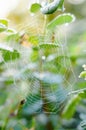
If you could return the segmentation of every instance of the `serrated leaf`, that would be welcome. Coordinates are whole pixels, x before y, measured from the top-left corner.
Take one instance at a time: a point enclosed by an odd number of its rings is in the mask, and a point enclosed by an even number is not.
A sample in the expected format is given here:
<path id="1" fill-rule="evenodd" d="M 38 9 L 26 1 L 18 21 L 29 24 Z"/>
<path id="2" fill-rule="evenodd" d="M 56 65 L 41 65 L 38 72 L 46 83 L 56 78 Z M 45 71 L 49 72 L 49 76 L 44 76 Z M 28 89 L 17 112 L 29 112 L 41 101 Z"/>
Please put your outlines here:
<path id="1" fill-rule="evenodd" d="M 48 23 L 47 27 L 48 29 L 52 29 L 59 25 L 66 24 L 73 22 L 75 19 L 74 15 L 73 15 L 69 13 L 65 13 L 63 14 L 62 14 L 58 16 L 49 23 Z"/>
<path id="2" fill-rule="evenodd" d="M 31 5 L 30 11 L 33 13 L 35 13 L 40 10 L 41 6 L 40 4 L 36 3 L 35 3 Z"/>

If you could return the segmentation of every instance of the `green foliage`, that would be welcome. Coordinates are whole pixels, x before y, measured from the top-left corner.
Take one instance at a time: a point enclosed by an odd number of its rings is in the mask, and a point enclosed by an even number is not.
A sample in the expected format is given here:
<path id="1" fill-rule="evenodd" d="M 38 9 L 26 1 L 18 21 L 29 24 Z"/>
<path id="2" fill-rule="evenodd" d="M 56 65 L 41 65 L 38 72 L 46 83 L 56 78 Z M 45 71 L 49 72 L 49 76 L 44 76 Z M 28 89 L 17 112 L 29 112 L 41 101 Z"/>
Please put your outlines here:
<path id="1" fill-rule="evenodd" d="M 33 45 L 37 46 L 35 45 L 38 45 L 39 41 L 39 37 L 37 36 L 30 36 L 29 39 L 29 43 L 30 41 Z"/>
<path id="2" fill-rule="evenodd" d="M 20 37 L 19 33 L 14 33 L 14 31 L 8 29 L 8 31 L 7 29 L 8 35 L 6 39 L 8 42 L 12 42 L 13 41 L 18 43 L 20 39 Z"/>
<path id="3" fill-rule="evenodd" d="M 10 28 L 7 29 L 7 33 L 8 35 L 11 34 L 15 34 L 16 32 L 14 29 Z"/>
<path id="4" fill-rule="evenodd" d="M 59 47 L 57 46 L 59 45 L 51 43 L 43 44 L 43 43 L 39 45 L 41 49 L 42 48 L 47 48 L 47 49 Z"/>
<path id="5" fill-rule="evenodd" d="M 71 119 L 75 111 L 77 103 L 78 104 L 80 100 L 80 95 L 73 95 L 75 96 L 71 97 L 71 100 L 70 98 L 66 106 L 63 111 L 63 117 L 69 119 Z"/>
<path id="6" fill-rule="evenodd" d="M 62 9 L 63 11 L 63 4 L 64 0 L 54 0 L 53 2 L 45 4 L 44 7 L 41 8 L 41 12 L 44 14 L 50 14 L 54 13 L 57 9 Z"/>
<path id="7" fill-rule="evenodd" d="M 48 22 L 47 28 L 49 29 L 53 29 L 57 26 L 59 25 L 66 24 L 73 22 L 75 19 L 75 17 L 71 14 L 67 13 L 63 13 L 65 14 L 62 14 L 58 16 L 54 19 L 51 21 L 50 22 L 49 24 Z"/>
<path id="8" fill-rule="evenodd" d="M 75 18 L 70 9 L 70 13 L 58 12 L 60 11 L 64 11 L 64 0 L 57 0 L 53 1 L 50 1 L 43 6 L 42 7 L 42 3 L 35 3 L 31 5 L 30 9 L 30 13 L 34 13 L 34 16 L 29 15 L 26 21 L 24 15 L 20 16 L 20 13 L 16 15 L 17 14 L 11 16 L 13 20 L 10 21 L 12 27 L 14 28 L 8 26 L 9 21 L 6 19 L 0 19 L 0 65 L 0 129 L 3 130 L 64 130 L 85 130 L 86 122 L 85 123 L 86 117 L 86 82 L 82 78 L 86 79 L 86 64 L 83 65 L 84 71 L 81 70 L 81 64 L 85 63 L 86 57 L 85 53 L 82 53 L 85 47 L 86 39 L 86 31 L 85 26 L 81 28 L 79 27 L 84 24 L 82 22 L 77 24 L 74 22 Z M 21 20 L 24 25 L 24 29 L 23 26 L 20 21 L 18 26 L 18 20 Z M 76 7 L 71 4 L 72 8 Z M 15 22 L 17 25 L 14 26 Z M 80 75 L 78 79 L 79 73 Z"/>
<path id="9" fill-rule="evenodd" d="M 79 76 L 81 79 L 81 77 L 85 79 L 86 81 L 86 65 L 83 65 L 84 71 L 81 72 Z"/>
<path id="10" fill-rule="evenodd" d="M 4 19 L 0 19 L 0 32 L 6 31 L 8 26 L 8 20 Z"/>
<path id="11" fill-rule="evenodd" d="M 35 13 L 39 11 L 41 7 L 41 5 L 37 3 L 35 3 L 31 5 L 30 11 L 33 13 Z"/>
<path id="12" fill-rule="evenodd" d="M 6 45 L 0 44 L 0 51 L 2 55 L 3 59 L 2 63 L 3 62 L 6 61 L 6 62 L 10 60 L 11 61 L 16 59 L 20 57 L 20 55 L 17 50 L 15 50 L 12 48 Z"/>

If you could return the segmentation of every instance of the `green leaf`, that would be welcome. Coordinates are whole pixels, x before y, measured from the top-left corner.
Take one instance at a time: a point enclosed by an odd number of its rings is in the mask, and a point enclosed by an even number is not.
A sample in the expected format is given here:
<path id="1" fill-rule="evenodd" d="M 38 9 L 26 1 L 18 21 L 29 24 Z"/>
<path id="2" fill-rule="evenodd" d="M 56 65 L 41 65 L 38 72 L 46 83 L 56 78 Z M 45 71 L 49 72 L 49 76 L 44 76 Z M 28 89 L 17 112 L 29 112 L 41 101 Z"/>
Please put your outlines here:
<path id="1" fill-rule="evenodd" d="M 14 83 L 14 79 L 12 78 L 15 78 L 10 76 L 8 77 L 2 77 L 0 78 L 0 82 L 3 82 L 7 85 L 13 84 Z"/>
<path id="2" fill-rule="evenodd" d="M 47 3 L 41 8 L 41 12 L 44 14 L 51 14 L 55 12 L 56 10 L 60 8 L 60 10 L 63 5 L 64 0 L 54 0 L 54 1 Z"/>
<path id="3" fill-rule="evenodd" d="M 2 24 L 6 26 L 8 26 L 8 20 L 4 19 L 0 19 L 0 24 Z"/>
<path id="4" fill-rule="evenodd" d="M 11 41 L 19 42 L 20 38 L 19 34 L 17 33 L 10 33 L 12 34 L 8 35 L 6 39 L 8 42 Z M 9 31 L 9 30 L 8 29 L 8 31 Z M 10 31 L 11 31 L 11 30 L 10 29 Z"/>
<path id="5" fill-rule="evenodd" d="M 81 72 L 79 76 L 80 79 L 81 77 L 85 79 L 86 81 L 86 65 L 85 64 L 82 66 L 84 69 L 85 70 Z"/>
<path id="6" fill-rule="evenodd" d="M 0 19 L 0 32 L 2 32 L 6 30 L 8 26 L 8 21 L 5 19 Z"/>
<path id="7" fill-rule="evenodd" d="M 81 78 L 81 77 L 85 79 L 86 81 L 86 71 L 84 71 L 80 73 L 79 78 Z"/>
<path id="8" fill-rule="evenodd" d="M 66 13 L 62 14 L 58 16 L 49 23 L 48 23 L 47 27 L 48 29 L 52 29 L 56 27 L 58 25 L 67 24 L 73 22 L 75 19 L 74 15 L 73 15 L 69 13 Z"/>
<path id="9" fill-rule="evenodd" d="M 39 37 L 37 36 L 30 36 L 29 39 L 29 43 L 30 41 L 32 45 L 38 45 L 39 39 Z"/>
<path id="10" fill-rule="evenodd" d="M 55 44 L 52 43 L 48 43 L 46 44 L 40 44 L 39 47 L 42 48 L 54 48 L 58 47 L 58 44 L 53 43 Z"/>
<path id="11" fill-rule="evenodd" d="M 63 4 L 64 0 L 61 0 L 60 4 L 59 5 L 58 10 L 60 10 L 64 11 L 64 5 Z"/>
<path id="12" fill-rule="evenodd" d="M 80 99 L 81 99 L 79 94 L 76 95 L 75 94 L 72 98 L 71 96 L 71 100 L 70 98 L 67 104 L 64 109 L 62 114 L 64 118 L 69 119 L 72 117 L 75 111 L 76 105 L 79 103 Z"/>
<path id="13" fill-rule="evenodd" d="M 6 32 L 9 34 L 15 34 L 16 32 L 14 29 L 10 28 L 8 28 Z"/>
<path id="14" fill-rule="evenodd" d="M 37 50 L 33 50 L 35 51 L 32 51 L 30 58 L 32 62 L 35 62 L 39 60 L 39 54 Z"/>
<path id="15" fill-rule="evenodd" d="M 2 55 L 4 59 L 5 62 L 6 60 L 6 62 L 10 60 L 11 61 L 16 59 L 20 57 L 20 55 L 17 51 L 17 50 L 12 51 L 14 52 L 4 51 L 3 50 L 3 55 Z"/>
<path id="16" fill-rule="evenodd" d="M 1 24 L 0 25 L 0 33 L 4 31 L 6 31 L 7 27 L 5 25 Z"/>
<path id="17" fill-rule="evenodd" d="M 35 13 L 39 11 L 41 7 L 41 5 L 37 3 L 35 3 L 31 5 L 30 11 L 33 13 Z"/>
<path id="18" fill-rule="evenodd" d="M 4 60 L 5 61 L 9 61 L 10 60 L 11 61 L 20 57 L 20 55 L 18 51 L 13 49 L 13 48 L 10 47 L 4 44 L 5 45 L 1 44 L 0 45 L 0 49 L 2 56 Z"/>

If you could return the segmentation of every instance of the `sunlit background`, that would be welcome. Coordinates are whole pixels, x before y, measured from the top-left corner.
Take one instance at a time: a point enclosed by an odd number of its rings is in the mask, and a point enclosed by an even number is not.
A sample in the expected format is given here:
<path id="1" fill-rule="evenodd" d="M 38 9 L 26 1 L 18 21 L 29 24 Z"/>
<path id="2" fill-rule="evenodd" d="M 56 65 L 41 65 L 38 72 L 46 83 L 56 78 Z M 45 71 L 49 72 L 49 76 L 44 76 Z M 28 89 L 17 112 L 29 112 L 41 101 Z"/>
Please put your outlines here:
<path id="1" fill-rule="evenodd" d="M 31 3 L 43 1 L 44 0 L 30 0 L 32 1 L 28 0 L 0 0 L 0 17 L 6 17 L 10 12 L 11 11 L 16 9 L 16 8 L 20 6 L 20 8 L 21 6 L 23 11 L 26 7 L 27 10 L 28 8 L 29 7 Z M 86 1 L 84 0 L 65 0 L 65 2 L 69 2 L 69 3 L 74 5 L 72 6 L 82 4 Z M 79 9 L 79 11 L 80 13 L 82 9 Z"/>
<path id="2" fill-rule="evenodd" d="M 65 9 L 65 13 L 70 13 L 75 15 L 75 21 L 69 25 L 67 24 L 56 28 L 55 32 L 55 37 L 61 48 L 56 50 L 52 50 L 46 49 L 41 52 L 36 46 L 40 43 L 44 42 L 51 42 L 47 40 L 52 40 L 50 36 L 53 36 L 53 33 L 49 32 L 48 34 L 44 35 L 44 29 L 43 29 L 45 22 L 44 20 L 45 18 L 43 14 L 40 11 L 35 14 L 31 13 L 29 9 L 32 3 L 46 2 L 49 0 L 0 0 L 0 18 L 8 18 L 8 27 L 14 29 L 16 33 L 12 34 L 4 32 L 0 34 L 0 43 L 3 43 L 2 47 L 4 47 L 4 42 L 7 46 L 6 47 L 9 51 L 9 47 L 16 49 L 22 56 L 17 60 L 11 60 L 11 53 L 7 55 L 2 56 L 2 52 L 0 52 L 0 111 L 0 128 L 3 127 L 3 122 L 7 122 L 7 130 L 19 130 L 20 127 L 15 128 L 15 124 L 19 122 L 32 130 L 69 130 L 69 128 L 75 128 L 73 130 L 85 130 L 81 129 L 79 124 L 81 120 L 86 120 L 86 99 L 83 99 L 83 101 L 79 103 L 77 108 L 76 104 L 78 99 L 75 94 L 73 98 L 75 100 L 74 104 L 70 106 L 67 113 L 66 111 L 65 118 L 70 116 L 70 119 L 64 119 L 60 112 L 58 115 L 58 109 L 62 110 L 71 103 L 72 96 L 71 95 L 65 104 L 65 102 L 59 103 L 65 99 L 66 95 L 64 90 L 69 89 L 70 94 L 72 90 L 76 91 L 81 89 L 86 88 L 86 83 L 83 78 L 79 78 L 80 73 L 83 71 L 82 65 L 86 63 L 86 0 L 64 0 Z M 38 113 L 41 106 L 41 98 L 39 101 L 39 90 L 41 82 L 39 82 L 42 77 L 41 72 L 39 74 L 38 72 L 41 67 L 38 67 L 43 63 L 44 71 L 45 78 L 44 87 L 49 100 L 52 102 L 50 106 L 47 106 L 52 110 L 55 106 L 55 115 L 49 115 L 42 112 Z M 14 117 L 19 108 L 19 104 L 22 99 L 26 99 L 28 94 L 28 99 L 27 105 L 23 111 L 20 115 L 20 117 Z M 63 12 L 56 11 L 52 16 L 50 20 L 57 16 L 59 14 Z M 48 94 L 50 87 L 53 93 L 53 96 L 49 95 Z M 5 61 L 5 59 L 3 63 L 3 57 L 7 60 L 9 56 L 10 61 Z M 58 85 L 52 84 L 55 79 L 55 83 L 59 83 Z M 53 101 L 56 101 L 56 105 L 53 106 Z M 57 58 L 62 55 L 63 59 Z M 74 116 L 70 113 L 75 112 Z M 36 78 L 32 78 L 34 74 Z M 13 79 L 9 78 L 13 75 Z M 63 76 L 64 77 L 64 84 L 63 81 Z M 33 113 L 37 112 L 36 115 Z M 42 56 L 38 54 L 43 54 Z M 18 56 L 15 56 L 14 59 Z M 75 108 L 72 106 L 76 106 Z M 10 119 L 10 121 L 6 121 Z M 23 130 L 27 130 L 26 128 Z M 85 95 L 86 97 L 86 92 Z"/>

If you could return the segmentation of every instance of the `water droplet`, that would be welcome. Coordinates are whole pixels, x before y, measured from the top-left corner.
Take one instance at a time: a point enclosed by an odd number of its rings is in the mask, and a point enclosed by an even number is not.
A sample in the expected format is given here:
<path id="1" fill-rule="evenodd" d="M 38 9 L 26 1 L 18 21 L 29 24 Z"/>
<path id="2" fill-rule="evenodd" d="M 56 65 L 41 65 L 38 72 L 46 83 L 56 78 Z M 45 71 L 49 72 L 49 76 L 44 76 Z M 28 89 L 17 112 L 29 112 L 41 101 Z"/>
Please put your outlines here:
<path id="1" fill-rule="evenodd" d="M 42 60 L 45 60 L 47 58 L 44 56 L 42 56 Z"/>

